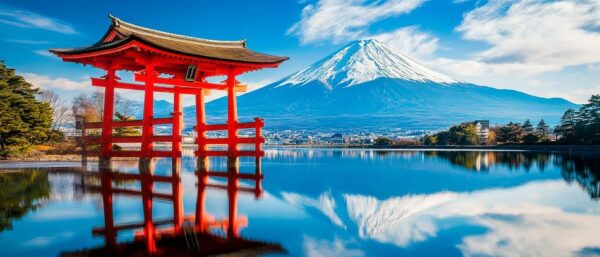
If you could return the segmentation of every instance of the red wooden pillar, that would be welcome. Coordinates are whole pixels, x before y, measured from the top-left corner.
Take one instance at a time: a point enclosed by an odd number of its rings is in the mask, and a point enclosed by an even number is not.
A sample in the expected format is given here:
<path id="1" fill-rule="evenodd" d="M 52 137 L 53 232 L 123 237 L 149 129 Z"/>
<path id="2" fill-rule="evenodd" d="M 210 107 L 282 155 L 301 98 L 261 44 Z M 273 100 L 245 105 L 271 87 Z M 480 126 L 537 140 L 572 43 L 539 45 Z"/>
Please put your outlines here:
<path id="1" fill-rule="evenodd" d="M 255 139 L 256 137 L 255 146 L 255 152 L 258 154 L 263 150 L 261 148 L 262 142 L 262 127 L 264 127 L 264 120 L 260 118 L 254 118 L 255 124 Z M 257 157 L 258 158 L 259 154 Z"/>
<path id="2" fill-rule="evenodd" d="M 171 159 L 173 160 L 172 166 L 172 192 L 173 200 L 172 198 L 173 205 L 174 227 L 176 232 L 180 232 L 182 227 L 184 218 L 183 205 L 183 190 L 181 178 L 181 161 L 179 157 Z"/>
<path id="3" fill-rule="evenodd" d="M 173 129 L 172 142 L 172 149 L 174 158 L 181 156 L 181 145 L 182 137 L 181 139 L 182 129 L 182 125 L 183 121 L 182 116 L 182 107 L 181 98 L 182 96 L 178 87 L 175 87 L 174 98 L 173 122 L 172 131 Z"/>
<path id="4" fill-rule="evenodd" d="M 204 232 L 208 229 L 205 225 L 206 225 L 205 209 L 206 195 L 206 189 L 208 182 L 208 168 L 204 168 L 198 170 L 197 174 L 198 178 L 198 190 L 196 206 L 195 224 L 197 229 Z M 208 165 L 204 166 L 208 167 Z"/>
<path id="5" fill-rule="evenodd" d="M 155 76 L 154 63 L 148 62 L 145 69 L 146 75 L 145 87 L 144 102 L 143 118 L 142 125 L 142 140 L 141 153 L 142 157 L 147 158 L 152 158 L 153 144 L 152 140 L 153 130 L 153 112 L 154 90 L 154 82 Z"/>
<path id="6" fill-rule="evenodd" d="M 238 214 L 237 210 L 238 192 L 238 179 L 237 174 L 230 173 L 228 180 L 228 198 L 229 202 L 228 219 L 227 238 L 229 239 L 238 238 L 238 229 L 237 218 Z"/>
<path id="7" fill-rule="evenodd" d="M 87 122 L 83 116 L 82 121 L 83 119 L 81 133 L 81 141 L 82 161 L 82 166 L 84 171 L 86 171 L 88 166 L 88 161 L 87 154 L 88 156 L 87 143 L 87 133 L 86 124 Z"/>
<path id="8" fill-rule="evenodd" d="M 152 254 L 156 252 L 155 231 L 153 220 L 153 201 L 152 197 L 153 185 L 153 168 L 151 163 L 146 166 L 139 166 L 144 168 L 140 170 L 141 172 L 141 187 L 144 222 L 144 233 L 146 242 L 146 246 L 148 253 Z"/>
<path id="9" fill-rule="evenodd" d="M 228 72 L 227 83 L 228 111 L 227 127 L 228 143 L 228 152 L 229 156 L 237 156 L 238 134 L 237 135 L 238 128 L 237 105 L 236 101 L 235 86 L 235 75 L 232 69 Z"/>
<path id="10" fill-rule="evenodd" d="M 195 100 L 196 104 L 196 120 L 197 122 L 196 127 L 197 137 L 196 141 L 198 148 L 197 154 L 200 158 L 199 157 L 199 161 L 205 161 L 200 159 L 206 157 L 206 126 L 205 114 L 204 97 L 204 90 L 200 89 L 196 96 Z"/>
<path id="11" fill-rule="evenodd" d="M 263 179 L 262 172 L 262 168 L 261 157 L 256 155 L 255 160 L 255 198 L 257 199 L 261 197 L 263 192 L 262 187 L 262 177 Z"/>
<path id="12" fill-rule="evenodd" d="M 111 65 L 107 71 L 106 79 L 107 83 L 105 88 L 104 99 L 104 106 L 102 122 L 102 131 L 100 153 L 100 158 L 110 158 L 112 150 L 112 125 L 114 113 L 114 108 L 115 86 L 116 76 L 114 66 Z"/>
<path id="13" fill-rule="evenodd" d="M 104 220 L 104 229 L 105 243 L 108 248 L 114 248 L 116 245 L 116 231 L 114 226 L 113 205 L 112 179 L 111 176 L 110 171 L 102 170 L 100 174 L 101 174 L 101 187 L 103 204 Z"/>

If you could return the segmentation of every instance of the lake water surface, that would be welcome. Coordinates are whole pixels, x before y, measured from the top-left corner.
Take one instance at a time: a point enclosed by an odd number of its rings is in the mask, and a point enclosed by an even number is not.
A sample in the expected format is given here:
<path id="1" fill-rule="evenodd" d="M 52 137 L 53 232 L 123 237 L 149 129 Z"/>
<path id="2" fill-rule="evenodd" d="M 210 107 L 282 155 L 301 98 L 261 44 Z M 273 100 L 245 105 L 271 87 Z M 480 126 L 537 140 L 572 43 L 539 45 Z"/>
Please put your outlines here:
<path id="1" fill-rule="evenodd" d="M 600 155 L 523 152 L 344 150 L 331 149 L 268 149 L 261 165 L 263 178 L 260 182 L 240 180 L 238 187 L 247 189 L 236 191 L 235 237 L 280 246 L 280 251 L 265 251 L 271 256 L 600 256 Z M 82 176 L 76 168 L 58 168 L 45 165 L 34 169 L 12 164 L 8 173 L 0 174 L 0 256 L 69 256 L 82 250 L 104 247 L 107 237 L 92 233 L 92 229 L 105 227 L 106 200 L 97 185 L 101 179 Z M 226 178 L 208 177 L 202 204 L 203 210 L 214 222 L 231 218 L 231 191 Z M 182 209 L 186 217 L 198 213 L 198 178 L 195 158 L 187 157 L 181 160 Z M 133 224 L 144 220 L 144 208 L 140 196 L 120 194 L 111 198 L 115 224 Z M 158 199 L 153 202 L 152 218 L 159 220 L 173 218 L 174 208 L 171 202 Z M 126 244 L 140 238 L 140 227 L 116 233 L 117 244 Z M 158 175 L 170 175 L 172 165 L 170 159 L 158 159 L 153 172 Z M 122 173 L 136 174 L 139 166 L 133 162 L 115 162 L 112 167 Z M 241 158 L 239 172 L 252 173 L 256 165 L 253 158 Z M 216 236 L 227 237 L 228 225 L 212 225 L 208 229 Z M 143 182 L 108 181 L 114 187 L 131 184 L 130 188 L 144 187 Z M 155 192 L 172 192 L 171 185 L 154 183 Z M 212 160 L 215 169 L 226 171 L 226 160 Z M 186 241 L 187 250 L 195 248 Z M 90 165 L 90 170 L 97 170 L 97 165 Z"/>

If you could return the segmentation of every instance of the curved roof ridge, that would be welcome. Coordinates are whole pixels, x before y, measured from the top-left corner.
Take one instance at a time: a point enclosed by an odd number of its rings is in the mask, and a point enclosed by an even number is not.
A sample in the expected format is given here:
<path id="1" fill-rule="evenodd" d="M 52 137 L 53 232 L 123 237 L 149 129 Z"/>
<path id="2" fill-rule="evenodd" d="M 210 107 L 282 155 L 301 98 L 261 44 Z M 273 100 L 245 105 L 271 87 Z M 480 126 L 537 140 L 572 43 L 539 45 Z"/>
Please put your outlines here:
<path id="1" fill-rule="evenodd" d="M 204 45 L 215 46 L 213 47 L 246 48 L 246 40 L 229 41 L 205 39 L 201 38 L 187 36 L 166 32 L 148 28 L 126 22 L 110 14 L 109 15 L 110 20 L 111 19 L 112 23 L 115 28 L 121 28 L 135 34 L 136 33 L 148 36 L 157 37 L 165 39 L 181 41 L 191 43 L 195 43 Z"/>

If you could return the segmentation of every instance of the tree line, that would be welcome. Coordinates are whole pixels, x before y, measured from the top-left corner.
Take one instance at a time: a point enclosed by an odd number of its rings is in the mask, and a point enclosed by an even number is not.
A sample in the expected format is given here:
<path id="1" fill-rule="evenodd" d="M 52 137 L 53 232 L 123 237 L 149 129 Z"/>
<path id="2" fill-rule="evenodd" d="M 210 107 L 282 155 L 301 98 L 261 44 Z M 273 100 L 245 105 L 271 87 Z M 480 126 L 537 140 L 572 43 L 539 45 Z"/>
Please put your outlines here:
<path id="1" fill-rule="evenodd" d="M 4 62 L 0 60 L 0 157 L 5 157 L 12 154 L 18 155 L 30 151 L 32 146 L 65 142 L 65 136 L 62 131 L 65 127 L 74 125 L 76 117 L 83 117 L 87 122 L 101 121 L 103 112 L 104 92 L 99 90 L 89 94 L 84 94 L 74 97 L 70 105 L 55 92 L 47 90 L 41 90 L 28 82 L 21 76 L 17 75 L 15 69 L 7 67 Z M 116 93 L 115 98 L 115 120 L 131 120 L 140 103 L 125 98 Z M 135 135 L 139 132 L 133 127 L 115 129 L 115 135 Z"/>
<path id="2" fill-rule="evenodd" d="M 565 112 L 561 119 L 559 124 L 553 129 L 542 119 L 534 126 L 530 120 L 528 119 L 521 123 L 510 122 L 504 125 L 494 126 L 490 128 L 484 141 L 478 133 L 475 122 L 467 122 L 453 126 L 446 130 L 424 136 L 421 141 L 424 145 L 475 145 L 484 144 L 488 145 L 505 144 L 523 144 L 527 145 L 538 144 L 579 144 L 583 145 L 596 144 L 600 144 L 600 95 L 592 95 L 587 104 L 583 104 L 579 110 L 570 109 Z"/>
<path id="3" fill-rule="evenodd" d="M 559 142 L 565 144 L 600 144 L 600 94 L 594 95 L 589 99 L 588 103 L 581 106 L 579 110 L 570 109 L 566 111 L 562 117 L 559 125 L 555 129 L 555 133 L 557 134 Z"/>
<path id="4" fill-rule="evenodd" d="M 46 142 L 52 138 L 52 136 L 56 131 L 52 129 L 52 110 L 50 104 L 36 99 L 39 93 L 39 89 L 35 88 L 32 84 L 28 83 L 23 77 L 16 75 L 15 69 L 7 68 L 3 61 L 0 61 L 0 100 L 0 140 L 0 155 L 5 155 L 12 151 L 20 151 L 30 145 Z"/>

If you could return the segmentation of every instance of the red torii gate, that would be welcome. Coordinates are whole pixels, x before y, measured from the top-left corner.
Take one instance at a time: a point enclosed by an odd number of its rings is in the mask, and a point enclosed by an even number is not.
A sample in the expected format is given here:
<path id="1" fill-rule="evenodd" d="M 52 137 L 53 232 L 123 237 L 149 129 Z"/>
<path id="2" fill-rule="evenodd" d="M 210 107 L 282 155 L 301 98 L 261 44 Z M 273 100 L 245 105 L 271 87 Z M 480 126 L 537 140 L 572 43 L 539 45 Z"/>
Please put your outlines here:
<path id="1" fill-rule="evenodd" d="M 100 144 L 99 157 L 106 159 L 113 157 L 138 157 L 146 159 L 154 157 L 181 157 L 182 107 L 181 98 L 183 94 L 195 95 L 197 122 L 196 126 L 198 150 L 195 155 L 202 157 L 211 156 L 262 156 L 260 146 L 264 141 L 261 135 L 261 129 L 264 125 L 263 120 L 257 118 L 254 122 L 240 123 L 237 116 L 236 92 L 243 92 L 247 88 L 236 80 L 236 75 L 265 68 L 275 68 L 288 58 L 259 53 L 246 48 L 246 41 L 218 41 L 185 36 L 155 30 L 127 23 L 109 14 L 112 23 L 105 35 L 96 43 L 88 47 L 49 50 L 65 61 L 90 65 L 104 70 L 108 73 L 100 78 L 92 78 L 92 86 L 105 87 L 103 122 L 87 123 L 84 129 L 84 149 L 87 144 Z M 114 121 L 114 96 L 116 89 L 144 90 L 144 107 L 142 120 L 123 121 Z M 206 124 L 204 102 L 204 97 L 212 90 L 222 90 L 227 92 L 228 102 L 228 115 L 226 124 Z M 170 93 L 174 95 L 174 108 L 172 118 L 155 118 L 153 108 L 154 92 Z M 142 136 L 114 137 L 112 131 L 114 127 L 142 126 Z M 113 151 L 112 143 L 141 143 L 141 151 Z M 172 124 L 173 136 L 157 136 L 153 134 L 153 126 L 158 124 Z M 120 70 L 134 72 L 134 80 L 143 84 L 122 82 L 115 72 Z M 172 151 L 156 151 L 153 146 L 153 142 L 172 142 Z M 206 138 L 206 131 L 226 130 L 228 138 Z M 256 129 L 255 138 L 238 138 L 238 129 Z M 102 129 L 101 137 L 85 137 L 85 129 Z M 228 151 L 210 151 L 207 146 L 212 144 L 227 144 Z M 225 83 L 210 83 L 205 79 L 212 76 L 227 76 Z M 238 151 L 238 144 L 249 144 L 256 145 L 254 151 Z"/>

